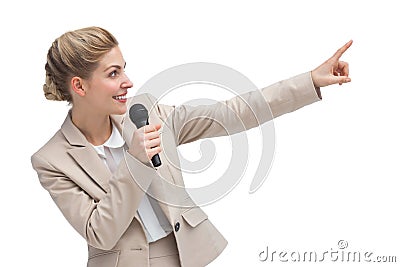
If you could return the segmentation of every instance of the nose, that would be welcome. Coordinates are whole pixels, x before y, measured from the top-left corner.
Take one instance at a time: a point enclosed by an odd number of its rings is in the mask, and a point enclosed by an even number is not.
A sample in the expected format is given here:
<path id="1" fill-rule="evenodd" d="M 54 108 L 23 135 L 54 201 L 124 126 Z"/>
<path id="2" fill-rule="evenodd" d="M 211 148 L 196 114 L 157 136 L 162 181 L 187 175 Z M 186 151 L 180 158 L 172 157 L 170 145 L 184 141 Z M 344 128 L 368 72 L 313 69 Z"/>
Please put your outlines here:
<path id="1" fill-rule="evenodd" d="M 130 80 L 128 76 L 124 73 L 124 77 L 122 83 L 121 82 L 121 87 L 128 89 L 129 88 L 133 87 L 133 83 Z"/>

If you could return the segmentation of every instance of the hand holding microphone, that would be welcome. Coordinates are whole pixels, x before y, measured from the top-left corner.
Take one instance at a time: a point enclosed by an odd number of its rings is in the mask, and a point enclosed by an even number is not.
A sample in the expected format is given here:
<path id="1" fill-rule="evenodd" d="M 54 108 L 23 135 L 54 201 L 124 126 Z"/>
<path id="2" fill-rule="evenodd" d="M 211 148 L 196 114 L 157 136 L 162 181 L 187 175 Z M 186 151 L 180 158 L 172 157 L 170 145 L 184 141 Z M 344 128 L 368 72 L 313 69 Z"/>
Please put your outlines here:
<path id="1" fill-rule="evenodd" d="M 136 125 L 137 129 L 134 133 L 129 150 L 129 153 L 139 160 L 144 163 L 148 163 L 150 158 L 151 159 L 153 166 L 157 167 L 161 165 L 161 162 L 158 153 L 160 153 L 162 150 L 160 146 L 161 142 L 160 135 L 158 131 L 162 126 L 159 124 L 148 124 L 148 111 L 143 105 L 139 104 L 134 104 L 129 111 L 129 116 L 132 122 Z"/>

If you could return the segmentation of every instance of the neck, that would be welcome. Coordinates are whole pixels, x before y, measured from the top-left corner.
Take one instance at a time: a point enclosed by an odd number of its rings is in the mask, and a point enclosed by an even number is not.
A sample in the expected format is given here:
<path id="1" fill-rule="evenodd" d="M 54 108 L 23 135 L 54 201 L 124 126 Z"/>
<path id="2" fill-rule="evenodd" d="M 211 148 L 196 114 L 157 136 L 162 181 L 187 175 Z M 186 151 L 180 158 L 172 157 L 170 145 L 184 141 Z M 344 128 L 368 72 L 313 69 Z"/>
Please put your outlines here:
<path id="1" fill-rule="evenodd" d="M 104 144 L 110 136 L 112 131 L 112 127 L 110 118 L 108 115 L 91 113 L 86 110 L 84 111 L 79 110 L 73 106 L 71 113 L 72 121 L 77 128 L 81 131 L 89 142 L 95 146 Z"/>

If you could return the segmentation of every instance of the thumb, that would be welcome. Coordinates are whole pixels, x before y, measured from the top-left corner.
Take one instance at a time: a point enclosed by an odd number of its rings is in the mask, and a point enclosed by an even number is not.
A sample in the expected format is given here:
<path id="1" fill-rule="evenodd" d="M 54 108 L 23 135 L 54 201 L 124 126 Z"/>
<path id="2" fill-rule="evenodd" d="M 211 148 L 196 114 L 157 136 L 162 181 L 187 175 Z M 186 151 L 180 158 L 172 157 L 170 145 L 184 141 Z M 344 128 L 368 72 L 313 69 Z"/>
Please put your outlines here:
<path id="1" fill-rule="evenodd" d="M 344 83 L 346 83 L 351 82 L 351 78 L 350 78 L 347 76 L 335 76 L 336 82 L 334 83 L 338 83 L 340 85 Z"/>

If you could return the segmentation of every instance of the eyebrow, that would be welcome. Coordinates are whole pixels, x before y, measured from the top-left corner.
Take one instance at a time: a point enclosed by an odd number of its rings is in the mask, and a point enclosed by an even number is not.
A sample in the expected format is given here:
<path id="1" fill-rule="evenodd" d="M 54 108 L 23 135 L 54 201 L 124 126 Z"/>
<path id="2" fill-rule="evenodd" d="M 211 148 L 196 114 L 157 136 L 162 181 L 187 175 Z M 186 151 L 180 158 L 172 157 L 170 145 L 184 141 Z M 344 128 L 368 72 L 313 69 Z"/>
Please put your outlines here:
<path id="1" fill-rule="evenodd" d="M 108 67 L 103 71 L 105 72 L 111 68 L 112 68 L 115 67 L 113 68 L 121 69 L 121 66 L 119 65 L 112 65 Z M 125 61 L 123 68 L 125 69 L 126 65 L 126 63 Z"/>

